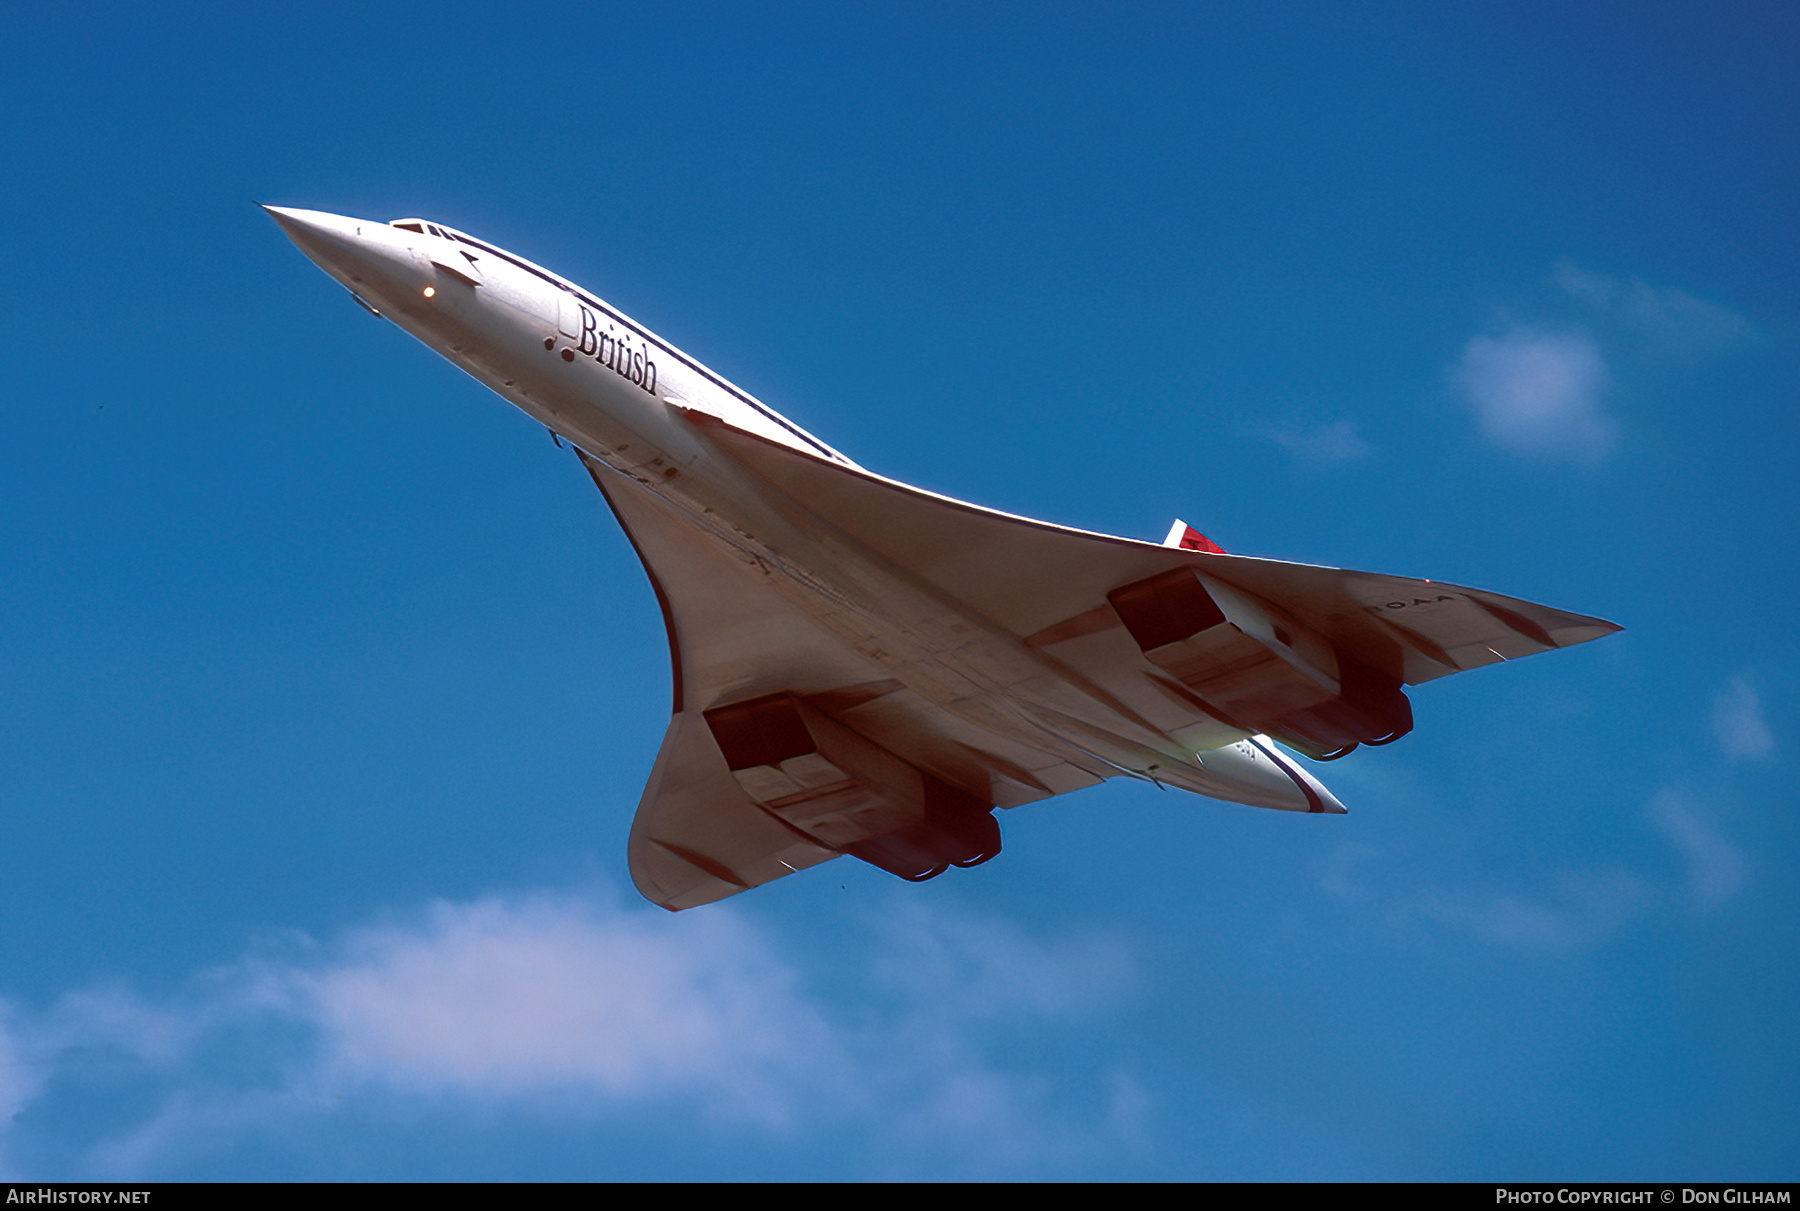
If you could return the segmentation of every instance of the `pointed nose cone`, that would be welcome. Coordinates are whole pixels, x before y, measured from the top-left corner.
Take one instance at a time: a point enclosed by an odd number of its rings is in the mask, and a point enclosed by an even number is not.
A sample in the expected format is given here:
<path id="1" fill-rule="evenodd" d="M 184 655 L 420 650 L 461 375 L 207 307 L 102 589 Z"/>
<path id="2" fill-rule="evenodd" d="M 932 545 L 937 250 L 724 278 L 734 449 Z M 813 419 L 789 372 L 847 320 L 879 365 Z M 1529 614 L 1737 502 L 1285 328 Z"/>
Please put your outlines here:
<path id="1" fill-rule="evenodd" d="M 335 276 L 342 276 L 352 268 L 348 262 L 359 259 L 352 254 L 363 242 L 358 229 L 369 225 L 359 220 L 319 211 L 263 205 L 264 209 L 298 248 L 310 258 Z"/>
<path id="2" fill-rule="evenodd" d="M 262 207 L 300 250 L 372 310 L 392 318 L 417 306 L 419 292 L 432 278 L 429 259 L 423 259 L 412 246 L 410 236 L 383 223 L 312 210 L 266 205 Z"/>

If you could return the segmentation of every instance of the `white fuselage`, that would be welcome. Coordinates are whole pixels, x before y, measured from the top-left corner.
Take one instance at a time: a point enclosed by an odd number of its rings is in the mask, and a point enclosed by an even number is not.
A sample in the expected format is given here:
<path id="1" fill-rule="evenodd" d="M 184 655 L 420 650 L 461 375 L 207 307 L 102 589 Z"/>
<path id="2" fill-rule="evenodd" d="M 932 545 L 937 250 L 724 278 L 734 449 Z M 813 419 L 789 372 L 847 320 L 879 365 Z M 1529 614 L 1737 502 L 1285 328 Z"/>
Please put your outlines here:
<path id="1" fill-rule="evenodd" d="M 421 221 L 405 221 L 407 228 L 315 212 L 269 208 L 305 251 L 360 298 L 533 417 L 616 467 L 650 468 L 652 474 L 691 463 L 702 451 L 679 417 L 684 410 L 698 411 L 783 444 L 851 465 L 848 459 L 595 296 L 539 266 L 465 234 Z"/>

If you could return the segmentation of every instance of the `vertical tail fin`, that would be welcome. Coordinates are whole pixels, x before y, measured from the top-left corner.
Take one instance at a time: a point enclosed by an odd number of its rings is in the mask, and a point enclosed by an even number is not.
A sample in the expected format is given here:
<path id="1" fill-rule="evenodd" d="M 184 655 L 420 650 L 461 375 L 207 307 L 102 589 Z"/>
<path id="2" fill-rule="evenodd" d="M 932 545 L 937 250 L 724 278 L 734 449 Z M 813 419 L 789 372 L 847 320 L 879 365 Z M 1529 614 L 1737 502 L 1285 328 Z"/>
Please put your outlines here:
<path id="1" fill-rule="evenodd" d="M 1221 554 L 1227 553 L 1221 547 L 1180 519 L 1176 519 L 1162 543 L 1163 546 Z"/>

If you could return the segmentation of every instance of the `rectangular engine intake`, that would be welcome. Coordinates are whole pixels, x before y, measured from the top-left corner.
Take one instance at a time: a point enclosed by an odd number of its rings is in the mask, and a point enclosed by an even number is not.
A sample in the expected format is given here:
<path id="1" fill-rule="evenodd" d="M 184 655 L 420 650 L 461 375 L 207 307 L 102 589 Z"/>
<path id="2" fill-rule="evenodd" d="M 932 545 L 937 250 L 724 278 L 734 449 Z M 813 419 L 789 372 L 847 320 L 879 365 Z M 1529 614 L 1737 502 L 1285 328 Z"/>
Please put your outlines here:
<path id="1" fill-rule="evenodd" d="M 737 784 L 760 807 L 811 838 L 909 879 L 931 878 L 949 865 L 973 866 L 1000 852 L 1000 834 L 989 803 L 909 763 L 797 697 L 782 694 L 709 710 L 704 716 Z"/>
<path id="2" fill-rule="evenodd" d="M 1328 641 L 1266 603 L 1191 570 L 1180 569 L 1115 589 L 1107 598 L 1146 658 L 1175 677 L 1228 720 L 1251 731 L 1265 732 L 1312 756 L 1336 756 L 1359 743 L 1385 743 L 1405 734 L 1412 726 L 1411 710 L 1397 677 L 1388 677 L 1334 648 Z"/>

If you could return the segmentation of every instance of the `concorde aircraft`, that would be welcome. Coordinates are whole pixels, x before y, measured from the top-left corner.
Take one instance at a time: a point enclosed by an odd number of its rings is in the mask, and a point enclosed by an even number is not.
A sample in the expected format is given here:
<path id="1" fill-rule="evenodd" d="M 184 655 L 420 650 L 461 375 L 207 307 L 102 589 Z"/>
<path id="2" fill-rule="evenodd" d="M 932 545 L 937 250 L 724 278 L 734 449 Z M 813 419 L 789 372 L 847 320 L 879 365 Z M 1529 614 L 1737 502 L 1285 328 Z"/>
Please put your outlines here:
<path id="1" fill-rule="evenodd" d="M 915 882 L 990 860 L 1002 847 L 995 812 L 1123 776 L 1254 806 L 1318 813 L 1346 810 L 1285 748 L 1319 761 L 1400 739 L 1414 724 L 1404 686 L 1613 633 L 1614 624 L 1471 588 L 1227 554 L 1179 520 L 1161 544 L 1102 535 L 1010 515 L 920 490 L 870 472 L 587 291 L 523 258 L 444 225 L 414 218 L 384 223 L 272 205 L 265 208 L 298 247 L 358 299 L 485 384 L 571 446 L 637 550 L 664 614 L 674 672 L 673 715 L 629 831 L 630 874 L 646 898 L 673 911 L 708 903 L 846 853 Z"/>

